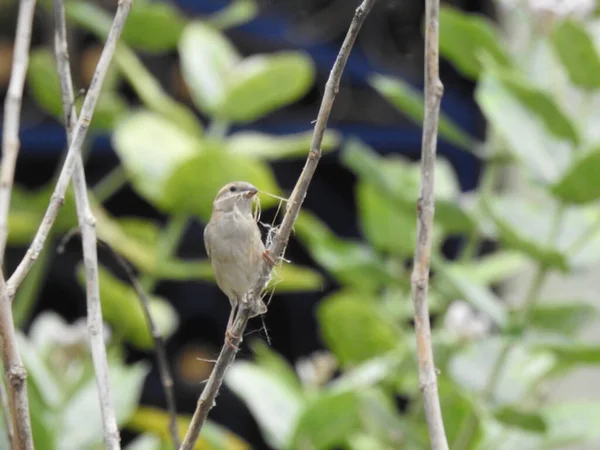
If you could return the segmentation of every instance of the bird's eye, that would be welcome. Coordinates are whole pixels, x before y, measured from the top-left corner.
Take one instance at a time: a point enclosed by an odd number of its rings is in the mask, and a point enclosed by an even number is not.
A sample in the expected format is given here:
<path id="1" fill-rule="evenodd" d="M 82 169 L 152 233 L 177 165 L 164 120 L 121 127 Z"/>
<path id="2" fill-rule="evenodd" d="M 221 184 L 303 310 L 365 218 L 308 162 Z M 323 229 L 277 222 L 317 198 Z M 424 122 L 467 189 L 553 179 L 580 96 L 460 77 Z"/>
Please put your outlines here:
<path id="1" fill-rule="evenodd" d="M 238 189 L 234 186 L 232 186 L 228 189 L 232 192 L 234 192 Z"/>

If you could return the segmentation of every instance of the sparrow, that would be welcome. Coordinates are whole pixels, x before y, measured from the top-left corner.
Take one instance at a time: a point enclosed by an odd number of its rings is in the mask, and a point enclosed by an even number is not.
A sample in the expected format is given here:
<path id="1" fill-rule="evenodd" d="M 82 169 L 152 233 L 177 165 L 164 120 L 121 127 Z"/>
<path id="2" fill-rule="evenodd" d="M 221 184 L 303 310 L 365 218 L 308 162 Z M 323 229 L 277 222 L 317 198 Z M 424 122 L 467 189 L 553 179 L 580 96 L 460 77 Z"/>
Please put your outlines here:
<path id="1" fill-rule="evenodd" d="M 252 206 L 254 198 L 258 192 L 257 188 L 248 182 L 236 181 L 223 186 L 216 195 L 213 205 L 210 219 L 204 230 L 204 239 L 205 247 L 218 287 L 228 297 L 231 307 L 226 333 L 227 341 L 231 346 L 231 330 L 238 307 L 244 296 L 260 279 L 261 259 L 273 262 L 262 241 L 261 232 L 253 215 Z M 267 309 L 263 301 L 259 299 L 254 309 L 253 316 L 263 314 Z"/>

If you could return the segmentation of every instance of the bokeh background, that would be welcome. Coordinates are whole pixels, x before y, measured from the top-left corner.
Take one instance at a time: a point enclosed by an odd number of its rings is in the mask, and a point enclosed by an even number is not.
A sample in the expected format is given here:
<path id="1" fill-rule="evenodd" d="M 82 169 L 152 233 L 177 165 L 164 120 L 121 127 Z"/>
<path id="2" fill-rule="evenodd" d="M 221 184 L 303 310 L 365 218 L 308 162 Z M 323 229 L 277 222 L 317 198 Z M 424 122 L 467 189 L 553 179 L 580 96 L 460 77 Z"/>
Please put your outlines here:
<path id="1" fill-rule="evenodd" d="M 598 184 L 594 144 L 600 124 L 594 114 L 598 83 L 592 62 L 598 27 L 593 2 L 501 2 L 458 0 L 445 2 L 441 26 L 441 78 L 445 87 L 438 152 L 442 161 L 432 288 L 434 339 L 451 449 L 554 448 L 593 441 L 599 434 L 577 422 L 576 431 L 559 429 L 571 417 L 600 417 L 600 408 L 540 412 L 557 377 L 600 361 L 600 351 L 594 338 L 582 347 L 577 331 L 596 313 L 597 290 L 582 282 L 560 294 L 559 306 L 545 307 L 534 279 L 558 272 L 559 284 L 574 273 L 594 273 Z M 287 197 L 300 173 L 326 80 L 358 2 L 347 0 L 183 0 L 167 2 L 136 0 L 85 147 L 86 173 L 98 216 L 98 235 L 132 263 L 147 290 L 156 296 L 156 314 L 167 337 L 167 350 L 174 376 L 178 412 L 191 414 L 212 362 L 221 347 L 230 304 L 212 282 L 201 235 L 219 182 L 246 176 L 264 190 Z M 198 448 L 427 448 L 414 363 L 409 297 L 410 257 L 414 244 L 414 208 L 421 137 L 424 1 L 379 0 L 365 23 L 347 65 L 329 124 L 326 149 L 305 201 L 305 213 L 285 254 L 291 265 L 283 270 L 266 315 L 251 321 L 237 365 L 210 416 L 215 425 Z M 52 436 L 53 422 L 63 427 L 80 412 L 94 410 L 92 394 L 79 410 L 65 407 L 90 373 L 81 336 L 86 307 L 82 281 L 80 240 L 75 237 L 58 253 L 62 235 L 76 224 L 73 203 L 67 202 L 45 251 L 14 302 L 15 317 L 33 356 L 24 358 L 30 372 L 43 360 L 48 372 L 64 370 L 70 387 L 54 405 L 43 392 L 31 407 L 51 410 L 35 424 L 40 448 L 100 448 L 101 434 Z M 31 58 L 21 118 L 21 141 L 6 269 L 10 274 L 25 252 L 62 162 L 66 143 L 54 68 L 52 2 L 40 1 L 35 15 Z M 133 394 L 122 419 L 124 444 L 168 449 L 162 387 L 136 299 L 109 248 L 100 245 L 103 308 L 111 338 L 109 345 L 125 389 Z M 116 2 L 71 0 L 66 3 L 72 73 L 81 99 L 92 76 Z M 3 99 L 9 82 L 18 2 L 3 0 L 0 4 L 0 93 Z M 257 77 L 239 68 L 239 96 L 220 108 L 210 99 L 241 59 L 269 55 L 256 63 Z M 572 232 L 565 243 L 546 245 L 538 241 L 551 231 L 554 211 L 562 211 L 558 224 Z M 277 382 L 299 376 L 302 402 L 290 400 Z M 263 194 L 262 223 L 276 222 L 277 202 Z M 350 383 L 350 392 L 368 399 L 337 397 L 333 378 Z M 573 262 L 566 253 L 583 235 L 587 254 Z M 281 85 L 282 94 L 266 107 L 260 100 Z M 586 395 L 598 389 L 583 377 Z M 290 57 L 276 68 L 273 56 Z M 507 380 L 488 380 L 498 370 Z M 307 408 L 295 431 L 301 404 Z M 363 367 L 363 382 L 354 372 Z M 340 411 L 357 411 L 348 418 Z"/>

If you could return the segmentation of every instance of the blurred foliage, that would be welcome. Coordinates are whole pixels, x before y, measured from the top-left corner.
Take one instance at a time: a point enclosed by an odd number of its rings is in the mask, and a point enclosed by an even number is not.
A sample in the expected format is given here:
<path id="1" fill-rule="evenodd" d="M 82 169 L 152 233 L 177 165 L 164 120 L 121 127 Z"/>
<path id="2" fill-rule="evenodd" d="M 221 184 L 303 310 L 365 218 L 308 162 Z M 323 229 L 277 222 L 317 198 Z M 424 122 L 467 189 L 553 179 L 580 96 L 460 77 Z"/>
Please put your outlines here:
<path id="1" fill-rule="evenodd" d="M 565 276 L 591 268 L 600 260 L 600 213 L 597 208 L 600 157 L 597 115 L 600 31 L 598 18 L 543 18 L 523 9 L 530 43 L 517 51 L 498 27 L 486 19 L 443 6 L 440 24 L 441 53 L 460 73 L 476 82 L 476 99 L 491 127 L 486 142 L 480 142 L 442 113 L 439 137 L 486 161 L 480 189 L 462 194 L 452 166 L 441 157 L 436 168 L 436 208 L 429 306 L 439 316 L 432 331 L 442 407 L 452 450 L 547 449 L 599 439 L 600 406 L 593 401 L 548 404 L 543 393 L 548 383 L 581 366 L 600 364 L 600 345 L 578 342 L 576 333 L 599 312 L 575 291 L 572 298 L 541 298 L 540 286 L 552 271 Z M 233 178 L 250 180 L 264 192 L 282 195 L 269 163 L 304 156 L 310 145 L 311 133 L 277 136 L 250 131 L 228 132 L 231 125 L 247 124 L 273 113 L 304 96 L 314 84 L 315 68 L 307 54 L 289 51 L 243 57 L 222 30 L 253 18 L 257 6 L 250 0 L 233 1 L 226 8 L 200 20 L 184 17 L 167 3 L 136 0 L 91 126 L 97 130 L 109 130 L 123 167 L 106 178 L 100 200 L 92 199 L 99 237 L 130 262 L 152 286 L 157 279 L 213 281 L 207 260 L 181 260 L 173 253 L 189 220 L 207 221 L 216 189 Z M 416 369 L 408 263 L 414 251 L 420 177 L 418 164 L 396 155 L 383 157 L 355 138 L 342 143 L 339 133 L 328 131 L 322 150 L 340 149 L 340 162 L 359 179 L 354 193 L 363 240 L 338 238 L 318 217 L 303 211 L 295 226 L 296 236 L 317 264 L 342 287 L 321 301 L 316 313 L 327 352 L 299 360 L 294 368 L 264 345 L 255 344 L 255 361 L 239 361 L 227 372 L 226 383 L 247 404 L 267 442 L 276 449 L 423 449 L 429 446 Z M 36 448 L 98 448 L 101 438 L 94 383 L 80 325 L 68 325 L 50 313 L 36 319 L 28 337 L 18 336 L 28 373 Z M 120 352 L 122 341 L 146 350 L 153 345 L 133 289 L 101 267 L 101 293 L 104 316 L 113 333 L 109 353 L 119 424 L 141 434 L 128 448 L 161 450 L 169 446 L 165 412 L 137 405 L 147 366 L 124 364 Z M 51 193 L 51 183 L 35 192 L 16 187 L 10 219 L 10 244 L 25 245 L 31 240 Z M 51 49 L 37 48 L 32 55 L 27 82 L 40 107 L 55 119 L 61 116 L 60 94 Z M 170 96 L 142 63 L 135 51 L 150 53 L 179 52 L 182 77 L 190 97 L 189 107 Z M 424 115 L 422 91 L 399 79 L 372 73 L 368 81 L 375 91 L 412 121 L 420 123 Z M 172 218 L 165 226 L 139 218 L 112 218 L 101 203 L 128 181 L 142 198 Z M 104 39 L 112 18 L 95 4 L 77 0 L 67 3 L 68 22 Z M 320 290 L 324 277 L 314 270 L 285 263 L 272 280 L 278 292 Z M 536 276 L 523 303 L 502 300 L 495 288 L 527 267 L 535 267 Z M 197 449 L 244 449 L 248 445 L 215 424 L 207 424 Z M 495 192 L 496 173 L 506 167 L 515 168 L 531 196 Z M 179 319 L 167 299 L 152 296 L 153 311 L 167 338 L 176 328 Z M 28 278 L 14 305 L 21 323 L 26 319 L 40 274 Z M 56 224 L 55 237 L 77 225 L 73 201 L 69 195 Z M 447 260 L 441 252 L 443 242 L 460 235 L 468 242 L 458 260 Z M 143 106 L 134 108 L 115 89 L 121 80 L 131 86 Z M 477 252 L 483 241 L 495 242 L 495 251 L 480 257 Z M 262 209 L 279 206 L 276 198 L 261 194 Z M 50 252 L 42 254 L 38 267 L 50 264 Z M 398 397 L 408 401 L 406 409 L 397 408 Z M 190 418 L 180 417 L 182 430 Z"/>

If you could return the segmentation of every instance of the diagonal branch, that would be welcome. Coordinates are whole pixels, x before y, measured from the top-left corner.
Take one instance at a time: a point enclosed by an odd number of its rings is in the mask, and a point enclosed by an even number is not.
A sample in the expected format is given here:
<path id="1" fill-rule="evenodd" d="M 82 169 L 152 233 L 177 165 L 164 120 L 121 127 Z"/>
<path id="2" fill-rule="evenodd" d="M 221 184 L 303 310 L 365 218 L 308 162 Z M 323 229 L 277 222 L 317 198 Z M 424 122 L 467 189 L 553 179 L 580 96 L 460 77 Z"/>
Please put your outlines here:
<path id="1" fill-rule="evenodd" d="M 2 163 L 0 167 L 0 340 L 2 347 L 3 365 L 7 383 L 9 411 L 2 402 L 7 423 L 10 422 L 8 429 L 13 449 L 33 450 L 33 442 L 26 383 L 27 374 L 18 351 L 11 305 L 11 300 L 5 279 L 3 262 L 8 238 L 8 221 L 15 168 L 20 146 L 19 137 L 20 120 L 23 91 L 29 60 L 29 51 L 36 0 L 21 0 L 19 8 L 10 82 L 5 101 L 2 147 Z"/>
<path id="2" fill-rule="evenodd" d="M 278 230 L 268 250 L 276 262 L 282 257 L 289 239 L 294 224 L 296 220 L 321 156 L 321 145 L 335 97 L 338 93 L 341 77 L 352 48 L 364 21 L 376 0 L 364 0 L 356 10 L 352 21 L 328 79 L 319 111 L 307 160 L 301 174 L 287 203 L 286 213 Z M 207 383 L 198 401 L 197 406 L 180 450 L 192 450 L 210 411 L 213 406 L 227 369 L 233 361 L 240 343 L 249 318 L 253 316 L 254 304 L 259 299 L 261 292 L 268 282 L 274 264 L 264 262 L 261 267 L 261 279 L 250 291 L 248 297 L 251 301 L 241 305 L 233 326 L 231 345 L 225 344 L 222 349 Z"/>
<path id="3" fill-rule="evenodd" d="M 105 444 L 107 449 L 120 449 L 120 440 L 109 382 L 108 365 L 103 333 L 103 323 L 99 290 L 98 263 L 96 241 L 96 220 L 90 208 L 83 161 L 81 154 L 78 150 L 74 157 L 75 163 L 72 179 L 79 226 L 81 230 L 83 255 L 86 277 L 87 323 L 90 336 L 90 344 L 92 357 L 99 397 Z M 54 0 L 55 33 L 54 39 L 56 62 L 61 86 L 62 102 L 68 144 L 73 145 L 73 130 L 77 125 L 77 115 L 69 59 L 65 16 L 63 0 Z"/>
<path id="4" fill-rule="evenodd" d="M 21 283 L 35 262 L 42 250 L 51 228 L 64 201 L 66 191 L 75 168 L 75 164 L 88 130 L 101 88 L 116 48 L 117 43 L 132 4 L 132 0 L 119 0 L 117 10 L 108 36 L 82 107 L 79 118 L 73 131 L 72 138 L 64 163 L 48 207 L 31 245 L 15 271 L 7 282 L 8 295 L 12 297 L 16 289 Z"/>
<path id="5" fill-rule="evenodd" d="M 436 157 L 439 113 L 443 87 L 439 77 L 439 0 L 426 0 L 425 35 L 425 114 L 424 118 L 421 163 L 421 182 L 420 195 L 417 205 L 417 239 L 412 277 L 412 296 L 415 313 L 415 329 L 417 344 L 419 381 L 423 396 L 424 406 L 432 450 L 448 450 L 447 442 L 438 393 L 437 378 L 433 355 L 428 304 L 427 300 L 432 242 L 434 211 L 434 177 Z"/>

